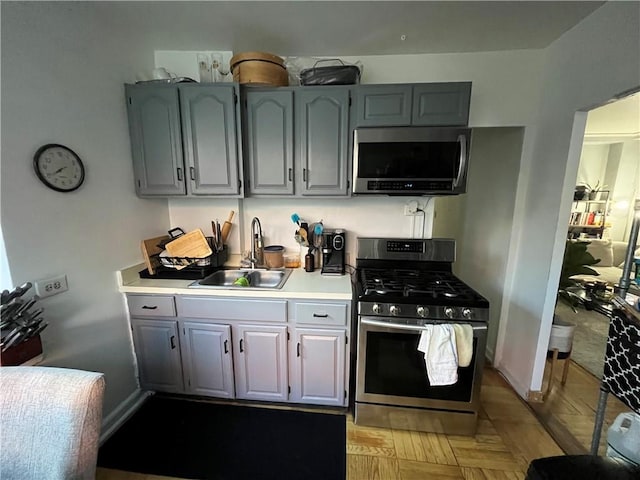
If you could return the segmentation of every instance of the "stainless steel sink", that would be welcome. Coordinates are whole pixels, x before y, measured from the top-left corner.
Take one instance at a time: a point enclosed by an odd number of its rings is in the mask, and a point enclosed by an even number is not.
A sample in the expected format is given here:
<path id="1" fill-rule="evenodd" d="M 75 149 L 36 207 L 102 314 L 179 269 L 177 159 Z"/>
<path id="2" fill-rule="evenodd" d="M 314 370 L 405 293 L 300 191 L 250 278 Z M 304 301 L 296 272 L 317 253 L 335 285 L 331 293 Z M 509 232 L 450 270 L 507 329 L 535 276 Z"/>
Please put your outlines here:
<path id="1" fill-rule="evenodd" d="M 291 274 L 291 269 L 279 270 L 239 269 L 237 270 L 220 270 L 215 272 L 201 280 L 198 280 L 189 285 L 189 288 L 238 289 L 249 290 L 276 289 L 281 289 Z M 240 277 L 246 277 L 249 283 L 248 287 L 234 284 Z"/>

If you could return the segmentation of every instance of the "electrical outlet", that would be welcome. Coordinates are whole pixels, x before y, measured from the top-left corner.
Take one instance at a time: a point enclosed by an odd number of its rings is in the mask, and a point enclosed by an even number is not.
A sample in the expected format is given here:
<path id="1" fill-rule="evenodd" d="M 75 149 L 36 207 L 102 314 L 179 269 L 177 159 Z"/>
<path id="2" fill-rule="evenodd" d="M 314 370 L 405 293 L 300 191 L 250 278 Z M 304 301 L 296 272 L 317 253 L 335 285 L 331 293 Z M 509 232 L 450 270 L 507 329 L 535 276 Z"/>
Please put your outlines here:
<path id="1" fill-rule="evenodd" d="M 68 285 L 66 275 L 61 275 L 56 277 L 44 280 L 39 280 L 35 282 L 35 286 L 37 295 L 41 298 L 48 297 L 68 290 Z"/>
<path id="2" fill-rule="evenodd" d="M 418 206 L 417 201 L 409 201 L 404 207 L 404 215 L 407 216 L 414 216 L 416 215 L 418 210 Z"/>

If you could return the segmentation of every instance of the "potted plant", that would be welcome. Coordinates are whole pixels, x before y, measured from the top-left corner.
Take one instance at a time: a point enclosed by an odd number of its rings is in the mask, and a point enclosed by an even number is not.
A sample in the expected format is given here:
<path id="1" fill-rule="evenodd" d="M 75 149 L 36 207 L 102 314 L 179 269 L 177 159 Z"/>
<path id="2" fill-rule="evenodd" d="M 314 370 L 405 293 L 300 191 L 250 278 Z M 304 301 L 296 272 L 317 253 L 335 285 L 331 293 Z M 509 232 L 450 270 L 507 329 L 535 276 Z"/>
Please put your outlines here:
<path id="1" fill-rule="evenodd" d="M 28 282 L 12 291 L 5 290 L 1 293 L 0 304 L 0 336 L 1 340 L 0 359 L 0 365 L 20 365 L 42 354 L 42 346 L 40 334 L 48 324 L 43 322 L 43 308 L 35 308 L 35 304 L 40 298 L 36 295 L 30 298 L 23 297 L 33 285 Z"/>
<path id="2" fill-rule="evenodd" d="M 583 291 L 579 281 L 573 278 L 576 275 L 588 275 L 599 276 L 598 272 L 589 266 L 599 264 L 600 259 L 595 259 L 586 249 L 591 242 L 566 240 L 566 243 L 559 283 L 558 292 L 558 298 L 568 303 L 574 311 L 576 306 L 582 304 L 584 300 Z"/>

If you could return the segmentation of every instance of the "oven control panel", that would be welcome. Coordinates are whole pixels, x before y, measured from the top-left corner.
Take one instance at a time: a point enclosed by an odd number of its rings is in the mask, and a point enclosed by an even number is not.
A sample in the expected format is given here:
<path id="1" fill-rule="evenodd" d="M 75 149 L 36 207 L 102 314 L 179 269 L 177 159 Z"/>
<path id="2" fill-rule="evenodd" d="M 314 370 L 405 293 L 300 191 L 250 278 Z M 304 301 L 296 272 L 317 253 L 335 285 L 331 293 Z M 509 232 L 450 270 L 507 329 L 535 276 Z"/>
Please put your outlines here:
<path id="1" fill-rule="evenodd" d="M 384 303 L 370 302 L 360 302 L 358 305 L 358 314 L 366 316 L 370 316 L 385 317 L 410 319 L 447 320 L 485 322 L 489 320 L 489 309 L 451 306 L 444 306 L 405 304 Z"/>
<path id="2" fill-rule="evenodd" d="M 387 243 L 387 252 L 418 253 L 424 253 L 424 241 L 397 240 L 388 240 Z"/>

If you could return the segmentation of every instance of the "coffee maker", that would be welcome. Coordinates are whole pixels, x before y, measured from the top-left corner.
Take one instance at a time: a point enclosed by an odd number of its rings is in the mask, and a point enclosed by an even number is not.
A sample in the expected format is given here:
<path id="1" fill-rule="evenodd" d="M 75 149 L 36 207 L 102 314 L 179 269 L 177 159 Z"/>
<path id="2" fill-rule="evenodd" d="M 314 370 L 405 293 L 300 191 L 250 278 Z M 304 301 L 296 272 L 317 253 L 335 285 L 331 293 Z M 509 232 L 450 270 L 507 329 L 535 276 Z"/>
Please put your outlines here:
<path id="1" fill-rule="evenodd" d="M 322 255 L 322 262 L 321 275 L 345 275 L 345 261 L 346 257 L 345 244 L 346 235 L 343 229 L 336 229 L 334 230 L 326 230 L 323 232 Z"/>

